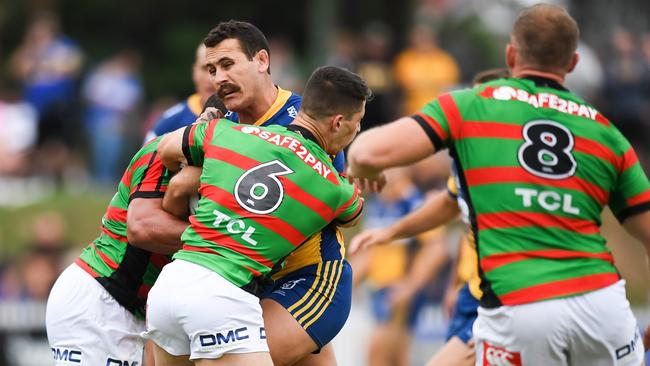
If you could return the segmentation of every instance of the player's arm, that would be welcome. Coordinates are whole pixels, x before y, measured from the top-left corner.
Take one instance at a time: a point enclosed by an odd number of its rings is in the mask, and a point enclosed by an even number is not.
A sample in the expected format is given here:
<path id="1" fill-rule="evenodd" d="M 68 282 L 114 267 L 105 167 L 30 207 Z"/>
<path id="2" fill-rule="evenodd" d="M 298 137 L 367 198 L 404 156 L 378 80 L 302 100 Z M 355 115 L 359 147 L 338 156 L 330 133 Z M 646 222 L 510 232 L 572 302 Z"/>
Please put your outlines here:
<path id="1" fill-rule="evenodd" d="M 389 124 L 371 129 L 359 135 L 349 148 L 348 155 L 348 172 L 352 179 L 360 179 L 372 182 L 376 180 L 380 172 L 391 167 L 408 165 L 420 160 L 447 146 L 452 140 L 452 128 L 457 129 L 462 121 L 455 98 L 455 93 L 443 95 L 427 104 L 419 111 L 411 116 L 401 118 Z"/>
<path id="2" fill-rule="evenodd" d="M 159 198 L 135 198 L 130 203 L 127 212 L 127 237 L 131 245 L 156 253 L 167 254 L 172 254 L 181 248 L 182 244 L 180 239 L 181 235 L 187 226 L 187 222 L 180 219 L 163 210 L 162 205 L 163 197 Z"/>
<path id="3" fill-rule="evenodd" d="M 342 197 L 345 197 L 345 202 L 337 209 L 336 216 L 333 221 L 334 224 L 340 227 L 351 227 L 356 225 L 359 223 L 362 216 L 364 199 L 360 195 L 360 190 L 356 185 L 349 183 L 344 175 L 340 174 L 339 176 L 339 180 L 345 193 Z"/>
<path id="4" fill-rule="evenodd" d="M 199 181 L 202 169 L 198 167 L 187 166 L 171 178 L 167 190 L 163 199 L 162 206 L 164 210 L 181 219 L 186 219 L 189 215 L 189 202 L 191 196 L 197 194 L 199 186 Z"/>
<path id="5" fill-rule="evenodd" d="M 429 283 L 431 283 L 447 261 L 448 255 L 445 241 L 440 235 L 433 235 L 422 242 L 423 246 L 418 252 L 413 261 L 405 278 L 391 291 L 390 300 L 390 304 L 393 308 L 404 306 L 409 303 L 416 294 Z"/>
<path id="6" fill-rule="evenodd" d="M 403 117 L 389 124 L 371 129 L 360 134 L 351 145 L 348 152 L 348 174 L 355 178 L 366 178 L 373 179 L 378 176 L 381 171 L 391 167 L 408 165 L 424 158 L 434 153 L 436 149 L 425 131 L 413 117 Z"/>
<path id="7" fill-rule="evenodd" d="M 359 250 L 375 245 L 384 244 L 395 240 L 412 237 L 445 224 L 457 217 L 459 212 L 456 200 L 450 196 L 448 192 L 441 191 L 428 197 L 420 207 L 387 228 L 376 229 L 366 231 L 354 237 L 350 243 L 349 252 L 353 253 Z"/>
<path id="8" fill-rule="evenodd" d="M 210 107 L 206 109 L 192 125 L 176 130 L 165 135 L 158 146 L 158 151 L 165 167 L 173 172 L 178 172 L 182 166 L 186 165 L 195 166 L 202 166 L 203 158 L 203 144 L 206 132 L 214 127 L 218 121 L 218 117 L 221 113 L 218 109 Z"/>
<path id="9" fill-rule="evenodd" d="M 174 173 L 179 171 L 183 165 L 187 165 L 187 160 L 183 152 L 183 137 L 187 129 L 192 128 L 191 127 L 185 127 L 164 135 L 158 146 L 157 150 L 163 163 L 167 169 Z"/>

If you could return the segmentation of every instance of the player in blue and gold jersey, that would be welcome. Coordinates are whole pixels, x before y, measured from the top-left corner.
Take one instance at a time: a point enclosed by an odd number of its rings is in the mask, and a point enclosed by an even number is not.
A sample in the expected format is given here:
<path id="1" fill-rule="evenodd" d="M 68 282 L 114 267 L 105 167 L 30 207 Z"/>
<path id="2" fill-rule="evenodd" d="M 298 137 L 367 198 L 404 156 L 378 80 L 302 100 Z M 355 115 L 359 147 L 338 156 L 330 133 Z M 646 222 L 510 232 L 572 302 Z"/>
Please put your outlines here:
<path id="1" fill-rule="evenodd" d="M 343 237 L 336 226 L 330 225 L 311 237 L 287 258 L 284 268 L 274 276 L 274 286 L 261 298 L 267 339 L 274 365 L 330 365 L 336 362 L 330 342 L 343 326 L 350 312 L 352 279 L 351 267 L 344 258 Z M 244 124 L 266 126 L 272 124 L 288 125 L 293 119 L 301 105 L 301 96 L 274 85 L 270 73 L 270 56 L 268 44 L 262 32 L 250 23 L 235 21 L 220 22 L 205 38 L 207 70 L 216 89 L 216 94 L 223 102 L 227 110 L 225 118 Z M 340 153 L 334 160 L 334 167 L 342 173 L 344 169 L 344 157 Z M 184 174 L 185 168 L 178 174 Z"/>
<path id="2" fill-rule="evenodd" d="M 195 61 L 192 68 L 192 78 L 195 88 L 195 93 L 191 95 L 185 100 L 176 104 L 165 111 L 155 124 L 152 130 L 148 131 L 145 137 L 145 143 L 155 137 L 188 125 L 194 122 L 200 115 L 204 105 L 209 97 L 215 93 L 215 89 L 205 68 L 205 45 L 201 44 L 196 48 Z"/>

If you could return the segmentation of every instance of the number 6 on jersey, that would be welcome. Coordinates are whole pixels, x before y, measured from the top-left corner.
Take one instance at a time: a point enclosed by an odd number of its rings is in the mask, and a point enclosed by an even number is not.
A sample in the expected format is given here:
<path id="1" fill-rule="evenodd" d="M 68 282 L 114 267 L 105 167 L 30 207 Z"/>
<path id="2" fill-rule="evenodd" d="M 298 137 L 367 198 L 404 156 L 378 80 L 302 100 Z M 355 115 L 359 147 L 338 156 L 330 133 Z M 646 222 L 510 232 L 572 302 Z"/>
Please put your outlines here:
<path id="1" fill-rule="evenodd" d="M 269 162 L 258 165 L 246 171 L 237 181 L 235 187 L 235 197 L 240 206 L 250 212 L 258 214 L 268 214 L 276 210 L 282 201 L 284 196 L 284 188 L 278 177 L 295 172 L 277 159 Z"/>

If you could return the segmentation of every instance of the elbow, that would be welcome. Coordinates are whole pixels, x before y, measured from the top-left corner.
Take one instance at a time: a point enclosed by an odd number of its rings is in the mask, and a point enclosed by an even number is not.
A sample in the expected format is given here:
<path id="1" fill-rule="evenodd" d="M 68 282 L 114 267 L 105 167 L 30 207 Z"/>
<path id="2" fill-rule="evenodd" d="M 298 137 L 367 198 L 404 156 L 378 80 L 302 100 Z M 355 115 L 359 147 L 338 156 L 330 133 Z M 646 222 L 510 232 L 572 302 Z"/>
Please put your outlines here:
<path id="1" fill-rule="evenodd" d="M 149 237 L 147 233 L 146 224 L 142 219 L 133 218 L 127 221 L 127 239 L 130 244 L 139 247 L 147 242 L 147 238 Z"/>

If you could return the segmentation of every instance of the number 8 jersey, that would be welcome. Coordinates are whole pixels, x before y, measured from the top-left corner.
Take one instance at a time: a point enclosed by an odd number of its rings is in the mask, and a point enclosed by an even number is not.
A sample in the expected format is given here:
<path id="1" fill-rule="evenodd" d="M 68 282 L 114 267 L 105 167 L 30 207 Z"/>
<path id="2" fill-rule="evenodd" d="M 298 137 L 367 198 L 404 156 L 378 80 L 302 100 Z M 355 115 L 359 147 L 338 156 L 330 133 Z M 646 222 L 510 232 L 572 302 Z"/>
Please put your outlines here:
<path id="1" fill-rule="evenodd" d="M 362 205 L 356 188 L 338 174 L 326 152 L 314 141 L 283 126 L 260 127 L 236 124 L 222 119 L 187 126 L 183 138 L 183 151 L 189 165 L 203 166 L 199 191 L 201 198 L 195 215 L 190 217 L 190 225 L 182 235 L 183 247 L 174 257 L 198 264 L 213 270 L 237 286 L 246 288 L 257 278 L 268 275 L 282 259 L 308 238 L 332 221 L 343 223 L 353 220 L 361 213 Z"/>
<path id="2" fill-rule="evenodd" d="M 612 257 L 600 232 L 601 214 L 604 205 L 608 205 L 621 222 L 629 216 L 650 208 L 650 185 L 629 143 L 613 125 L 596 110 L 552 80 L 540 78 L 512 78 L 493 81 L 474 88 L 446 94 L 428 104 L 413 117 L 427 133 L 437 150 L 448 147 L 458 167 L 462 188 L 470 210 L 470 219 L 476 240 L 483 294 L 481 304 L 485 307 L 520 304 L 580 294 L 610 285 L 620 279 Z"/>

